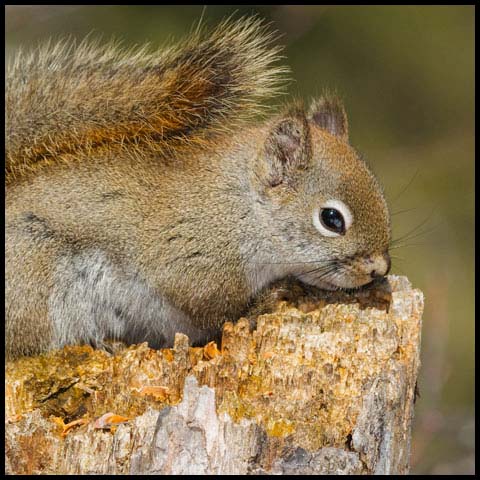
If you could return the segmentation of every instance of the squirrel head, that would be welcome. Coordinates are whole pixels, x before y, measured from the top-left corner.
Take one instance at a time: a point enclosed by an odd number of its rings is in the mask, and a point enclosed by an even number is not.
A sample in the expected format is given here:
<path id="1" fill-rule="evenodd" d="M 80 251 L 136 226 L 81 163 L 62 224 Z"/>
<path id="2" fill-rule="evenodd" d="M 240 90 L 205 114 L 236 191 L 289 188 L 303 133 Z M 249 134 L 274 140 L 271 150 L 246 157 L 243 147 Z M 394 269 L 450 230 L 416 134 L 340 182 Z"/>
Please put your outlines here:
<path id="1" fill-rule="evenodd" d="M 390 268 L 388 249 L 391 234 L 389 211 L 380 185 L 366 164 L 348 142 L 348 124 L 344 108 L 336 97 L 323 97 L 313 102 L 307 112 L 302 106 L 294 105 L 269 125 L 269 130 L 253 166 L 252 184 L 256 195 L 256 211 L 260 228 L 264 228 L 275 251 L 265 253 L 273 264 L 284 264 L 289 273 L 310 284 L 327 289 L 359 287 L 387 274 Z"/>

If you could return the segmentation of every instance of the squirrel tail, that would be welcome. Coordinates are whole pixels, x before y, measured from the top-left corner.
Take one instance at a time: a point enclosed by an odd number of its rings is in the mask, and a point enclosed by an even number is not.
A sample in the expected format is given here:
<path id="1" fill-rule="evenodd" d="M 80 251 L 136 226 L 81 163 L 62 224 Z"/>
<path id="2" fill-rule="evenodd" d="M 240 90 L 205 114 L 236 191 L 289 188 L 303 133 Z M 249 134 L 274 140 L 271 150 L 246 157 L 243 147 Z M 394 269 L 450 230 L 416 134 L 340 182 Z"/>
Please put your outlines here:
<path id="1" fill-rule="evenodd" d="M 43 164 L 53 162 L 63 155 L 73 155 L 98 149 L 174 153 L 184 148 L 209 146 L 219 134 L 232 131 L 243 121 L 263 110 L 262 101 L 281 91 L 288 69 L 276 65 L 281 48 L 272 44 L 276 37 L 260 19 L 252 17 L 234 21 L 227 20 L 209 33 L 197 29 L 179 45 L 153 54 L 143 47 L 127 50 L 115 45 L 102 46 L 85 40 L 77 46 L 72 41 L 45 45 L 28 54 L 19 52 L 6 71 L 6 179 L 8 183 Z"/>

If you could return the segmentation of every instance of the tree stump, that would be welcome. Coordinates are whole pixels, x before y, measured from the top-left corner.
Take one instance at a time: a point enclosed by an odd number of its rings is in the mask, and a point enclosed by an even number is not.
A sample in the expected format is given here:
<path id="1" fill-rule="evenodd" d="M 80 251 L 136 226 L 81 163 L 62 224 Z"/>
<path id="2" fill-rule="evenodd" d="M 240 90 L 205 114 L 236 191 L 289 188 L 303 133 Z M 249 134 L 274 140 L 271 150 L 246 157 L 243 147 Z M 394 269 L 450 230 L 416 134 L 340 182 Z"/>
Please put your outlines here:
<path id="1" fill-rule="evenodd" d="M 70 347 L 44 355 L 7 362 L 6 370 L 6 472 L 12 474 L 407 474 L 409 469 L 410 436 L 419 359 L 423 293 L 413 288 L 405 277 L 390 276 L 383 284 L 354 293 L 330 292 L 278 302 L 275 312 L 259 316 L 253 332 L 247 319 L 225 324 L 220 350 L 213 342 L 202 348 L 189 348 L 187 336 L 177 334 L 174 349 L 152 350 L 145 344 L 125 348 L 114 354 L 84 346 Z"/>

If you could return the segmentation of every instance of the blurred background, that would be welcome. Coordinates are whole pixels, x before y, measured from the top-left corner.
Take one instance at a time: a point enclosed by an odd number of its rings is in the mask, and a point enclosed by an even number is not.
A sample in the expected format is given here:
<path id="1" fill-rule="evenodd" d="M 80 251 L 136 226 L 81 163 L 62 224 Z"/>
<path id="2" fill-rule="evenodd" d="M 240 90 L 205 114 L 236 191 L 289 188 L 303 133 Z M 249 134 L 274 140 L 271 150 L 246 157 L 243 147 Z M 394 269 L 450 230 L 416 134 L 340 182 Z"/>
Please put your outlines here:
<path id="1" fill-rule="evenodd" d="M 424 291 L 426 301 L 422 337 L 422 364 L 419 381 L 421 398 L 417 398 L 412 447 L 412 474 L 474 474 L 474 16 L 474 6 L 273 6 L 227 6 L 6 6 L 6 59 L 21 45 L 34 46 L 43 40 L 69 35 L 80 39 L 90 33 L 123 39 L 125 44 L 151 42 L 155 46 L 182 37 L 202 15 L 207 24 L 213 25 L 226 16 L 256 13 L 274 23 L 273 27 L 283 34 L 280 42 L 286 46 L 284 62 L 293 70 L 289 94 L 309 99 L 327 88 L 336 90 L 344 100 L 349 117 L 351 143 L 362 152 L 384 186 L 392 213 L 394 239 L 406 235 L 403 247 L 394 250 L 393 273 L 408 275 L 414 286 Z"/>

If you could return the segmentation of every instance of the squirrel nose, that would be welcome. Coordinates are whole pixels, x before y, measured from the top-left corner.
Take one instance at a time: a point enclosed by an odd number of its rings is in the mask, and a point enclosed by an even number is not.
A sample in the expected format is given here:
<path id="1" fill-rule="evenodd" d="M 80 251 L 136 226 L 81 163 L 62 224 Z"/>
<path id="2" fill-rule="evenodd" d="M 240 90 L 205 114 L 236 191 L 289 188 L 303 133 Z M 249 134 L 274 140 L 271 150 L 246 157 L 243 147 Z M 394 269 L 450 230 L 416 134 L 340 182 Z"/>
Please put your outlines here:
<path id="1" fill-rule="evenodd" d="M 374 264 L 374 268 L 369 275 L 374 279 L 387 275 L 391 268 L 391 259 L 389 254 L 386 251 L 382 256 L 375 259 Z"/>

